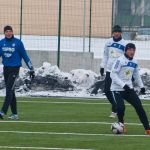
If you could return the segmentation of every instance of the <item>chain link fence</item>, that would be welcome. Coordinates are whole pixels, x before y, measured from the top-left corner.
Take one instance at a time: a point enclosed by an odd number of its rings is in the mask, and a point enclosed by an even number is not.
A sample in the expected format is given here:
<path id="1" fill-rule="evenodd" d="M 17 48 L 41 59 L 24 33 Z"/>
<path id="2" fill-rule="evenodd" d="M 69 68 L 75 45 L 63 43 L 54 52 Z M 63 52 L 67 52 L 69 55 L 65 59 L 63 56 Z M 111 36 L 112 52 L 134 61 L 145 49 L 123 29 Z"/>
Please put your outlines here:
<path id="1" fill-rule="evenodd" d="M 150 25 L 150 5 L 149 0 L 77 0 L 12 0 L 6 0 L 4 1 L 0 1 L 0 27 L 1 39 L 3 36 L 3 27 L 6 25 L 12 25 L 15 35 L 23 41 L 25 46 L 32 58 L 34 64 L 38 67 L 45 61 L 49 62 L 53 65 L 58 65 L 62 69 L 67 71 L 73 69 L 78 68 L 91 69 L 95 71 L 99 69 L 100 59 L 102 57 L 103 49 L 105 43 L 107 38 L 111 37 L 111 31 L 113 25 L 118 24 L 123 27 L 123 37 L 128 41 L 132 40 L 137 46 L 138 50 L 137 54 L 137 58 L 143 61 L 147 68 L 145 60 L 149 60 L 150 53 L 149 52 L 150 46 L 148 40 L 148 34 L 146 39 L 141 39 L 144 34 L 150 33 L 149 29 Z M 136 37 L 139 36 L 139 39 Z"/>

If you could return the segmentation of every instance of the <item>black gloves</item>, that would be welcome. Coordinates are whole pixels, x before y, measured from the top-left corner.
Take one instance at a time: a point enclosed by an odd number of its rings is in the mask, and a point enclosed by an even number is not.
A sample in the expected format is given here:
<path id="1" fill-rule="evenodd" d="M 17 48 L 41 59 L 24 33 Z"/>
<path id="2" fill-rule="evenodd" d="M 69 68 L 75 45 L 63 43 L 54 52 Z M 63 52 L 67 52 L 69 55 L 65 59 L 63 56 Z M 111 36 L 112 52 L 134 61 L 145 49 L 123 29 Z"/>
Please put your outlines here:
<path id="1" fill-rule="evenodd" d="M 145 93 L 145 88 L 144 87 L 142 88 L 141 89 L 140 93 L 144 95 Z"/>
<path id="2" fill-rule="evenodd" d="M 35 74 L 34 70 L 30 70 L 29 75 L 30 73 L 30 78 L 33 79 L 34 79 L 35 75 Z"/>
<path id="3" fill-rule="evenodd" d="M 126 85 L 122 88 L 126 91 L 129 92 L 131 90 L 129 86 L 127 85 Z"/>
<path id="4" fill-rule="evenodd" d="M 100 68 L 100 72 L 101 76 L 104 76 L 104 68 Z"/>
<path id="5" fill-rule="evenodd" d="M 128 91 L 133 90 L 127 85 L 126 84 L 123 88 L 126 92 L 130 92 Z M 145 88 L 143 87 L 142 89 L 141 87 L 140 94 L 144 95 L 145 93 Z"/>

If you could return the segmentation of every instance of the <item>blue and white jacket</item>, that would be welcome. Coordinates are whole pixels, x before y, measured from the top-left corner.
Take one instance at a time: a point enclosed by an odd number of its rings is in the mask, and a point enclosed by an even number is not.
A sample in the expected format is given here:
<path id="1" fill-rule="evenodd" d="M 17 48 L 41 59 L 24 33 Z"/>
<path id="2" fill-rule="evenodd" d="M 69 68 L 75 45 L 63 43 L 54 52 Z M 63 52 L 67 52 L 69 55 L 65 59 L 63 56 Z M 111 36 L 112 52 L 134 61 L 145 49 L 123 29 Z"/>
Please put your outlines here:
<path id="1" fill-rule="evenodd" d="M 124 87 L 126 83 L 132 90 L 133 86 L 132 81 L 132 76 L 135 80 L 135 81 L 140 88 L 144 87 L 142 80 L 139 73 L 139 68 L 136 60 L 132 59 L 133 60 L 129 60 L 124 54 L 123 56 L 119 57 L 115 62 L 112 68 L 110 76 L 111 76 L 112 82 L 111 87 L 111 91 L 124 91 L 123 87 Z"/>
<path id="2" fill-rule="evenodd" d="M 0 41 L 0 55 L 2 58 L 2 62 L 5 67 L 21 67 L 22 65 L 21 60 L 22 62 L 22 58 L 23 58 L 26 64 L 30 70 L 33 70 L 33 66 L 29 58 L 22 42 L 18 39 L 13 36 L 11 39 L 5 38 Z"/>
<path id="3" fill-rule="evenodd" d="M 119 40 L 121 41 L 116 42 L 112 39 L 114 38 L 110 38 L 106 43 L 104 48 L 103 57 L 100 67 L 103 68 L 105 68 L 106 71 L 110 72 L 112 68 L 113 63 L 114 63 L 117 58 L 124 54 L 124 50 L 126 45 L 126 43 L 124 39 Z"/>

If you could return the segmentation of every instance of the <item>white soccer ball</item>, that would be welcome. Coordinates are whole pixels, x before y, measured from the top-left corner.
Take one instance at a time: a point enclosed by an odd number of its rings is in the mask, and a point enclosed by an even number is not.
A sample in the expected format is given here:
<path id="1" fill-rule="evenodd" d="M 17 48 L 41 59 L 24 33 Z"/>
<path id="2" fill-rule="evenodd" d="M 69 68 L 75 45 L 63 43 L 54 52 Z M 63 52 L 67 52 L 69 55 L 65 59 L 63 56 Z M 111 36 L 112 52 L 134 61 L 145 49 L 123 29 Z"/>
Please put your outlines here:
<path id="1" fill-rule="evenodd" d="M 124 124 L 120 122 L 116 122 L 118 123 L 113 123 L 111 126 L 111 130 L 113 134 L 122 134 L 124 131 Z"/>

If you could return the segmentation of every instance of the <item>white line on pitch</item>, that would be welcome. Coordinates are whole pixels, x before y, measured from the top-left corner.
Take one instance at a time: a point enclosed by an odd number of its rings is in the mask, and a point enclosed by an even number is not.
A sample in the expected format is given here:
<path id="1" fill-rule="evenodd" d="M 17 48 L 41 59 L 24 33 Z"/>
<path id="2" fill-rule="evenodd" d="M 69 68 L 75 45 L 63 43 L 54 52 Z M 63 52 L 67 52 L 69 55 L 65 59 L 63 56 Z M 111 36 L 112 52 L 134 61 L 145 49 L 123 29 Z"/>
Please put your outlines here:
<path id="1" fill-rule="evenodd" d="M 59 102 L 61 101 L 53 102 L 48 102 L 44 101 L 46 102 L 40 101 L 17 101 L 20 103 L 27 103 L 40 104 L 77 104 L 90 105 L 110 105 L 110 103 L 105 103 L 99 102 L 101 103 L 98 102 L 96 103 L 92 102 L 94 103 L 90 102 L 91 103 L 87 102 Z M 150 106 L 150 104 L 141 104 L 144 106 Z M 124 104 L 127 106 L 132 106 L 129 104 Z M 0 102 L 2 102 L 1 100 Z"/>
<path id="2" fill-rule="evenodd" d="M 112 122 L 49 122 L 35 121 L 16 121 L 18 120 L 14 121 L 16 120 L 12 121 L 14 120 L 10 121 L 5 120 L 7 121 L 3 120 L 1 120 L 0 123 L 20 123 L 35 124 L 95 124 L 106 125 L 110 125 L 114 122 L 110 123 Z M 124 123 L 127 125 L 140 126 L 143 124 L 137 123 Z"/>
<path id="3" fill-rule="evenodd" d="M 7 149 L 29 149 L 42 150 L 94 150 L 92 149 L 85 149 L 71 148 L 53 148 L 39 147 L 26 147 L 12 146 L 0 146 L 0 148 Z"/>
<path id="4" fill-rule="evenodd" d="M 133 135 L 121 134 L 117 135 L 113 134 L 103 134 L 89 133 L 78 133 L 64 132 L 36 132 L 22 131 L 0 131 L 0 133 L 6 133 L 21 134 L 32 134 L 47 135 L 65 135 L 80 136 L 107 136 L 112 137 L 116 136 L 117 138 L 117 136 L 128 137 L 150 137 L 149 135 Z"/>
<path id="5" fill-rule="evenodd" d="M 39 101 L 25 101 L 21 100 L 23 101 L 17 101 L 20 103 L 33 103 L 38 104 L 36 103 L 41 104 L 81 104 L 94 105 L 98 104 L 99 105 L 110 105 L 110 103 L 94 103 L 90 102 L 92 103 L 86 102 L 59 102 L 61 101 L 53 102 Z M 2 102 L 1 100 L 0 102 Z"/>
<path id="6" fill-rule="evenodd" d="M 49 102 L 35 101 L 17 101 L 20 103 L 34 103 L 47 104 L 81 104 L 94 105 L 98 105 L 96 104 L 101 105 L 110 105 L 110 103 L 94 103 L 90 102 L 92 103 L 86 102 L 59 102 L 61 101 L 53 102 Z"/>
<path id="7" fill-rule="evenodd" d="M 50 102 L 36 101 L 17 101 L 20 103 L 33 103 L 46 104 L 79 104 L 92 105 L 110 105 L 110 103 L 105 102 L 107 103 L 98 102 L 96 103 L 92 102 L 94 103 L 90 102 L 91 103 L 87 102 L 59 102 L 61 101 L 54 102 Z M 150 104 L 141 104 L 144 106 L 150 106 Z M 124 104 L 127 106 L 132 106 L 129 104 Z"/>

